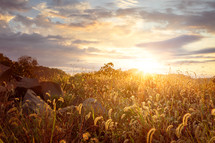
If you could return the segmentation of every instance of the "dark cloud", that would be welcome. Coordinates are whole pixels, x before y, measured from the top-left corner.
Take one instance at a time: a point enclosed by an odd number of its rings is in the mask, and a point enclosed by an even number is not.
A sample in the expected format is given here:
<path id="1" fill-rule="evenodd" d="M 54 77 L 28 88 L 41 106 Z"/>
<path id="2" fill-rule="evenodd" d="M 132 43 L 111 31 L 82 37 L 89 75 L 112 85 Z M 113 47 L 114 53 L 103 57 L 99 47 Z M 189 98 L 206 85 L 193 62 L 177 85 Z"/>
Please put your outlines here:
<path id="1" fill-rule="evenodd" d="M 35 18 L 31 19 L 33 18 L 28 18 L 28 17 L 20 15 L 16 15 L 16 16 L 13 20 L 17 22 L 19 22 L 26 26 L 28 26 L 28 27 L 33 25 L 34 24 L 39 27 L 45 27 L 45 28 L 49 27 L 49 28 L 54 24 L 56 24 L 52 22 L 51 19 L 50 19 L 43 15 L 37 15 Z"/>
<path id="2" fill-rule="evenodd" d="M 94 41 L 80 40 L 77 40 L 73 41 L 73 44 L 93 44 L 98 43 L 98 41 Z"/>
<path id="3" fill-rule="evenodd" d="M 145 49 L 156 53 L 161 53 L 159 52 L 166 53 L 170 53 L 174 58 L 179 59 L 183 58 L 188 59 L 204 59 L 209 59 L 213 58 L 214 60 L 214 57 L 204 56 L 197 56 L 195 55 L 206 54 L 211 54 L 215 53 L 215 48 L 205 48 L 200 50 L 192 51 L 188 51 L 184 49 L 183 50 L 183 46 L 200 40 L 204 37 L 200 36 L 194 35 L 183 35 L 178 37 L 162 41 L 146 43 L 137 44 L 137 46 L 141 47 Z M 207 62 L 210 62 L 212 60 L 207 60 Z M 189 60 L 188 64 L 190 62 Z M 199 63 L 199 62 L 200 61 L 196 62 Z"/>
<path id="4" fill-rule="evenodd" d="M 100 52 L 102 51 L 98 49 L 93 47 L 89 47 L 85 50 L 87 50 L 87 52 Z"/>
<path id="5" fill-rule="evenodd" d="M 209 31 L 210 32 L 215 32 L 215 26 L 214 28 L 215 22 L 215 10 L 213 11 L 207 11 L 199 13 L 199 15 L 193 16 L 187 16 L 185 23 L 185 25 L 190 27 L 191 28 L 193 27 L 195 29 L 205 29 Z"/>
<path id="6" fill-rule="evenodd" d="M 202 56 L 190 55 L 185 55 L 183 56 L 177 57 L 177 59 L 215 59 L 215 56 L 204 56 L 200 55 Z"/>
<path id="7" fill-rule="evenodd" d="M 189 12 L 180 14 L 176 14 L 173 8 L 168 8 L 167 7 L 166 12 L 153 11 L 149 11 L 143 10 L 144 8 L 137 7 L 135 8 L 130 8 L 111 10 L 103 8 L 89 9 L 84 10 L 84 14 L 82 11 L 75 10 L 77 11 L 65 11 L 61 14 L 66 14 L 70 13 L 69 16 L 80 20 L 80 19 L 85 20 L 89 22 L 89 20 L 94 21 L 104 18 L 108 18 L 122 16 L 126 16 L 141 17 L 147 22 L 154 22 L 162 24 L 162 26 L 158 24 L 158 28 L 173 29 L 173 30 L 177 29 L 196 30 L 206 30 L 209 32 L 215 32 L 215 26 L 214 28 L 215 22 L 215 11 L 214 9 L 206 10 L 205 9 L 199 10 L 192 12 L 192 10 Z M 183 5 L 188 6 L 198 5 L 199 3 L 200 2 L 192 1 L 188 1 L 183 3 Z M 211 4 L 210 2 L 212 8 L 214 4 L 215 5 L 212 1 Z"/>
<path id="8" fill-rule="evenodd" d="M 72 17 L 75 21 L 79 21 L 81 19 L 88 19 L 88 20 L 93 18 L 93 15 L 91 15 L 85 12 L 82 11 L 87 10 L 87 7 L 85 2 L 78 1 L 74 0 L 52 0 L 52 2 L 53 3 L 49 4 L 48 8 L 58 11 L 58 13 L 57 13 L 59 16 L 71 18 Z M 76 18 L 78 19 L 75 19 Z"/>
<path id="9" fill-rule="evenodd" d="M 28 0 L 0 0 L 0 8 L 7 11 L 22 11 L 29 10 L 30 8 L 30 6 L 28 4 Z"/>
<path id="10" fill-rule="evenodd" d="M 117 5 L 113 2 L 109 2 L 105 3 L 106 8 L 107 7 L 111 7 L 111 8 L 116 6 Z"/>
<path id="11" fill-rule="evenodd" d="M 151 22 L 160 23 L 161 25 L 157 24 L 157 28 L 162 29 L 171 29 L 176 30 L 174 29 L 196 30 L 206 30 L 209 32 L 215 32 L 215 10 L 213 9 L 206 10 L 204 9 L 191 12 L 193 9 L 187 12 L 183 12 L 181 9 L 181 14 L 176 14 L 175 7 L 177 6 L 182 8 L 194 6 L 198 6 L 199 3 L 202 3 L 202 1 L 187 0 L 178 4 L 173 8 L 166 8 L 166 12 L 154 11 L 147 11 L 142 7 L 129 8 L 121 9 L 110 9 L 102 7 L 90 8 L 86 7 L 82 2 L 74 0 L 73 1 L 63 0 L 54 0 L 53 3 L 60 6 L 50 6 L 53 10 L 57 10 L 59 12 L 58 15 L 66 17 L 71 18 L 71 22 L 68 26 L 83 28 L 94 23 L 96 21 L 106 18 L 111 18 L 121 16 L 129 16 L 141 18 L 147 22 Z M 40 16 L 37 23 L 49 24 L 51 20 L 44 17 Z M 213 7 L 214 3 L 207 2 L 203 5 L 212 5 L 209 7 Z M 19 19 L 29 25 L 29 20 L 24 20 L 18 17 Z M 66 7 L 66 5 L 73 6 L 70 8 Z M 79 8 L 83 6 L 85 8 Z"/>
<path id="12" fill-rule="evenodd" d="M 55 25 L 59 25 L 71 27 L 78 28 L 86 28 L 87 26 L 91 26 L 97 23 L 95 22 L 97 21 L 91 21 L 93 22 L 86 20 L 79 22 L 71 22 L 70 24 L 66 24 L 58 22 L 52 22 L 50 18 L 48 18 L 44 15 L 38 15 L 34 18 L 29 18 L 25 16 L 19 15 L 15 15 L 17 16 L 13 19 L 13 21 L 18 22 L 19 22 L 25 26 L 30 27 L 34 26 L 35 24 L 37 27 L 50 28 Z"/>
<path id="13" fill-rule="evenodd" d="M 123 9 L 120 9 L 116 10 L 115 14 L 116 12 L 116 16 L 130 16 L 128 15 L 132 16 L 139 15 L 138 13 L 140 9 L 141 8 L 127 8 Z"/>
<path id="14" fill-rule="evenodd" d="M 34 24 L 32 23 L 34 23 L 32 19 L 26 17 L 21 15 L 16 15 L 16 16 L 13 20 L 16 22 L 20 22 L 24 25 L 29 27 L 30 26 Z"/>
<path id="15" fill-rule="evenodd" d="M 200 61 L 194 60 L 182 60 L 184 61 L 179 61 L 171 63 L 171 64 L 176 65 L 181 65 L 188 64 L 201 63 L 208 63 L 215 62 L 215 60 L 204 60 Z"/>
<path id="16" fill-rule="evenodd" d="M 208 6 L 215 9 L 215 2 L 213 1 L 214 2 L 210 1 L 205 3 L 208 5 L 206 6 Z"/>
<path id="17" fill-rule="evenodd" d="M 174 1 L 171 3 L 173 3 L 173 7 L 174 7 L 181 11 L 185 12 L 189 12 L 195 14 L 195 12 L 200 11 L 205 11 L 207 8 L 207 11 L 212 10 L 214 10 L 215 8 L 215 2 L 210 0 L 181 0 L 177 2 L 176 1 L 176 5 Z"/>
<path id="18" fill-rule="evenodd" d="M 200 0 L 183 0 L 179 1 L 179 3 L 175 6 L 179 9 L 182 10 L 190 8 L 190 7 L 202 5 L 204 4 L 204 2 Z"/>
<path id="19" fill-rule="evenodd" d="M 79 13 L 75 12 L 77 13 L 70 13 L 72 12 L 68 13 L 71 15 L 68 15 L 68 17 L 80 19 L 78 20 L 82 19 L 80 20 L 96 20 L 97 18 L 93 15 L 91 15 L 86 13 L 82 14 L 84 13 Z"/>
<path id="20" fill-rule="evenodd" d="M 30 43 L 31 44 L 44 44 L 48 42 L 57 42 L 60 40 L 67 39 L 63 37 L 58 35 L 49 35 L 45 37 L 39 34 L 35 33 L 31 34 L 19 33 L 14 33 L 12 34 L 0 34 L 0 40 L 2 44 L 1 47 L 3 48 L 4 43 L 8 43 L 8 45 L 11 40 L 11 43 L 16 42 L 24 43 L 25 44 L 26 42 L 26 45 Z M 55 44 L 57 43 L 53 43 Z M 19 46 L 18 44 L 17 46 Z M 6 44 L 5 45 L 6 47 Z"/>
<path id="21" fill-rule="evenodd" d="M 206 30 L 209 32 L 215 32 L 215 6 L 215 2 L 210 1 L 196 0 L 183 0 L 178 2 L 172 1 L 172 7 L 167 6 L 163 12 L 159 11 L 148 11 L 143 7 L 139 7 L 120 9 L 110 9 L 102 7 L 88 8 L 83 2 L 75 0 L 53 0 L 50 6 L 52 9 L 57 10 L 59 15 L 73 19 L 69 25 L 73 27 L 85 27 L 88 25 L 92 24 L 96 21 L 106 18 L 111 18 L 121 16 L 129 16 L 141 18 L 146 22 L 152 22 L 159 23 L 162 25 L 156 24 L 157 28 L 162 29 L 171 29 L 192 30 L 196 31 L 197 30 Z M 69 8 L 66 6 L 72 6 Z M 179 12 L 177 12 L 180 11 L 180 15 Z"/>
<path id="22" fill-rule="evenodd" d="M 183 52 L 175 53 L 174 56 L 179 57 L 187 56 L 194 55 L 207 54 L 211 54 L 215 53 L 215 48 L 204 48 L 204 49 L 193 51 L 185 51 Z M 204 57 L 207 58 L 211 58 L 209 57 Z M 204 58 L 201 56 L 200 56 L 200 57 Z"/>
<path id="23" fill-rule="evenodd" d="M 11 30 L 7 22 L 2 20 L 0 20 L 0 33 L 10 33 Z M 0 16 L 1 16 L 1 15 L 0 14 Z"/>
<path id="24" fill-rule="evenodd" d="M 144 43 L 137 44 L 136 46 L 144 48 L 148 50 L 160 52 L 161 51 L 166 52 L 164 51 L 171 52 L 183 52 L 183 51 L 182 47 L 193 42 L 194 42 L 198 41 L 202 39 L 202 37 L 197 35 L 184 35 L 170 39 L 167 40 L 154 42 Z"/>
<path id="25" fill-rule="evenodd" d="M 207 49 L 203 49 L 195 51 L 190 52 L 190 54 L 208 54 L 215 53 L 215 48 L 205 48 Z"/>
<path id="26" fill-rule="evenodd" d="M 69 38 L 65 38 L 59 35 L 48 35 L 46 38 L 50 40 L 65 40 Z"/>
<path id="27" fill-rule="evenodd" d="M 15 60 L 19 57 L 24 55 L 28 55 L 37 58 L 40 65 L 59 67 L 70 67 L 69 64 L 73 62 L 76 63 L 78 58 L 80 62 L 82 58 L 83 57 L 90 56 L 94 57 L 97 55 L 93 54 L 94 52 L 103 52 L 98 49 L 93 47 L 89 47 L 84 49 L 80 49 L 79 47 L 73 45 L 65 46 L 58 44 L 63 40 L 68 39 L 58 35 L 53 35 L 43 36 L 39 34 L 33 33 L 34 34 L 12 33 L 10 34 L 0 34 L 0 53 L 3 53 L 8 56 L 13 58 L 13 60 Z M 83 67 L 84 63 L 80 63 Z"/>
<path id="28" fill-rule="evenodd" d="M 63 37 L 59 36 L 51 35 L 45 37 L 41 35 L 35 33 L 31 34 L 26 34 L 18 33 L 16 34 L 0 34 L 0 52 L 14 58 L 17 58 L 23 55 L 28 55 L 34 57 L 35 57 L 40 60 L 40 64 L 50 66 L 64 65 L 75 58 L 80 58 L 85 55 L 86 56 L 89 52 L 89 51 L 85 49 L 81 49 L 77 47 L 72 45 L 68 46 L 63 46 L 58 44 L 60 40 L 61 42 L 63 38 Z M 52 39 L 54 38 L 55 40 Z"/>
<path id="29" fill-rule="evenodd" d="M 79 23 L 74 22 L 76 23 L 71 23 L 68 25 L 69 27 L 80 28 L 85 28 L 91 26 L 93 26 L 99 23 L 96 21 L 89 22 L 87 21 L 83 21 L 81 22 L 77 22 Z"/>
<path id="30" fill-rule="evenodd" d="M 89 8 L 91 9 L 85 8 L 87 9 L 81 10 L 79 9 L 74 7 L 73 9 L 66 9 L 63 7 L 59 8 L 58 8 L 60 15 L 65 16 L 69 17 L 67 18 L 72 18 L 73 20 L 74 21 L 82 22 L 86 22 L 84 21 L 90 22 L 105 18 L 109 18 L 114 17 L 114 11 L 101 7 L 102 8 Z"/>
<path id="31" fill-rule="evenodd" d="M 92 23 L 87 23 L 81 22 L 79 23 L 70 23 L 69 26 L 72 27 L 83 28 L 87 26 L 92 25 Z"/>
<path id="32" fill-rule="evenodd" d="M 163 29 L 165 28 L 170 29 L 178 29 L 199 30 L 204 29 L 208 31 L 209 32 L 215 32 L 215 26 L 214 28 L 215 22 L 215 10 L 207 11 L 195 12 L 193 15 L 191 12 L 191 14 L 181 15 L 173 13 L 163 13 L 155 11 L 151 12 L 143 11 L 139 12 L 140 16 L 146 21 L 151 22 L 155 22 L 163 24 L 166 24 Z"/>
<path id="33" fill-rule="evenodd" d="M 57 6 L 64 6 L 73 5 L 79 3 L 79 1 L 77 0 L 52 0 L 52 5 Z"/>
<path id="34" fill-rule="evenodd" d="M 45 40 L 45 38 L 40 35 L 35 33 L 30 35 L 29 34 L 25 34 L 18 33 L 14 34 L 1 34 L 0 36 L 0 40 L 2 44 L 1 45 L 2 48 L 5 48 L 2 46 L 5 46 L 6 47 L 9 42 L 13 43 L 14 42 L 20 42 L 31 43 L 44 42 Z"/>
<path id="35" fill-rule="evenodd" d="M 163 13 L 156 11 L 150 12 L 143 10 L 139 12 L 139 15 L 142 16 L 143 19 L 150 22 L 152 21 L 155 22 L 170 22 L 170 24 L 179 23 L 184 20 L 184 16 L 183 15 L 179 15 L 172 13 Z"/>
<path id="36" fill-rule="evenodd" d="M 85 12 L 91 15 L 95 15 L 96 17 L 105 18 L 112 17 L 113 15 L 113 11 L 109 10 L 105 8 L 101 7 L 101 8 L 88 9 L 83 12 Z"/>
<path id="37" fill-rule="evenodd" d="M 54 2 L 56 6 L 52 8 L 58 11 L 59 12 L 58 14 L 62 16 L 65 16 L 72 19 L 72 21 L 70 25 L 76 27 L 83 27 L 86 25 L 81 23 L 93 23 L 94 21 L 98 21 L 101 19 L 108 18 L 112 18 L 118 16 L 125 16 L 127 15 L 134 16 L 135 14 L 138 15 L 138 10 L 140 10 L 140 8 L 136 8 L 118 9 L 109 9 L 105 7 L 102 7 L 98 6 L 94 8 L 89 8 L 86 6 L 84 5 L 87 4 L 79 1 L 61 1 L 55 0 Z M 65 7 L 66 5 L 69 6 L 67 5 L 71 6 L 70 8 L 66 7 Z M 66 4 L 63 6 L 62 5 Z M 81 7 L 83 8 L 80 8 Z"/>

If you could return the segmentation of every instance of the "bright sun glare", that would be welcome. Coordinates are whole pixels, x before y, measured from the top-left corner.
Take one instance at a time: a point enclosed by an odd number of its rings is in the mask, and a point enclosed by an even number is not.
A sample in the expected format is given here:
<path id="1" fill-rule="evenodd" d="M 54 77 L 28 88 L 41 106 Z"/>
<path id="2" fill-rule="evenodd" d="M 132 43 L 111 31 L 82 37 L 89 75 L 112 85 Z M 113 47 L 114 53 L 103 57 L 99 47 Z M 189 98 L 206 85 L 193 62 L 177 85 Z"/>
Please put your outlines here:
<path id="1" fill-rule="evenodd" d="M 160 73 L 162 68 L 162 65 L 156 61 L 152 60 L 143 60 L 135 62 L 135 64 L 136 68 L 144 73 Z"/>

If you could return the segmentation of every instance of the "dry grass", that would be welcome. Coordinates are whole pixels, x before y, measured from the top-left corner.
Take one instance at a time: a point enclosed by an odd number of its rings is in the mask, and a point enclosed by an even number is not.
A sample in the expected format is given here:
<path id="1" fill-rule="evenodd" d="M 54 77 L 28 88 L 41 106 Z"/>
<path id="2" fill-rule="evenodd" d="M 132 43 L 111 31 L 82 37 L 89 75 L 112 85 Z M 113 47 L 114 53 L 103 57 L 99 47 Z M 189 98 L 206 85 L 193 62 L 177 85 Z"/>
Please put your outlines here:
<path id="1" fill-rule="evenodd" d="M 12 102 L 4 101 L 0 108 L 0 141 L 7 142 L 98 142 L 147 142 L 152 143 L 185 142 L 198 143 L 213 142 L 215 139 L 215 85 L 213 81 L 208 79 L 194 79 L 190 77 L 182 75 L 140 75 L 132 73 L 123 72 L 111 75 L 90 73 L 77 75 L 70 79 L 67 77 L 55 78 L 64 88 L 67 95 L 57 101 L 48 101 L 56 108 L 51 119 L 44 116 L 39 116 L 34 113 L 27 115 L 22 112 L 21 106 L 21 102 Z M 105 115 L 97 115 L 93 110 L 82 115 L 82 102 L 88 98 L 96 98 L 106 108 L 107 112 Z M 72 104 L 76 104 L 77 110 L 73 112 L 69 112 L 63 116 L 56 116 L 57 110 Z"/>

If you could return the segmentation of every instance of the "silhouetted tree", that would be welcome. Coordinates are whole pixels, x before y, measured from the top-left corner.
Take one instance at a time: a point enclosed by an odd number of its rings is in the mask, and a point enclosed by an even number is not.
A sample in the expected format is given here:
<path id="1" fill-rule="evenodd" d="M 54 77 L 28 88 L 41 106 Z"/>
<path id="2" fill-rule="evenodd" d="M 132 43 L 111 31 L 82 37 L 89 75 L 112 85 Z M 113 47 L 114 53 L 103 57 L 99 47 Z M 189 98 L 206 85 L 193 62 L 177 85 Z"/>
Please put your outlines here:
<path id="1" fill-rule="evenodd" d="M 36 66 L 38 66 L 38 64 L 37 60 L 29 56 L 20 56 L 22 57 L 18 58 L 18 62 L 15 64 L 14 64 L 16 72 L 18 75 L 32 78 L 35 77 L 34 72 L 33 72 Z"/>
<path id="2" fill-rule="evenodd" d="M 6 66 L 10 66 L 9 67 L 13 64 L 12 59 L 11 61 L 8 57 L 4 56 L 1 52 L 0 55 L 0 63 Z"/>

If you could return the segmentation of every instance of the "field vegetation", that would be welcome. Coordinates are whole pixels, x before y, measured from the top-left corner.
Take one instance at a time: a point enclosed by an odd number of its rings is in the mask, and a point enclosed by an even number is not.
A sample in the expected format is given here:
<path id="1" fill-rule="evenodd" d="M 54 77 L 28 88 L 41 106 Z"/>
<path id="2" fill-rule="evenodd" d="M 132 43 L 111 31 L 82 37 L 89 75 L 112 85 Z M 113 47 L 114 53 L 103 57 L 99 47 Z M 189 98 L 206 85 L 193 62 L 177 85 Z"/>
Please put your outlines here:
<path id="1" fill-rule="evenodd" d="M 215 140 L 215 80 L 212 78 L 193 78 L 188 75 L 176 74 L 160 75 L 144 74 L 136 70 L 123 71 L 114 69 L 113 63 L 107 63 L 97 72 L 75 74 L 74 76 L 64 74 L 60 74 L 50 77 L 39 77 L 40 80 L 48 79 L 59 83 L 66 94 L 61 98 L 48 101 L 54 111 L 52 117 L 40 116 L 35 113 L 28 114 L 24 114 L 21 106 L 23 101 L 8 101 L 8 99 L 14 91 L 9 89 L 5 94 L 0 106 L 0 143 L 5 142 L 31 142 L 35 143 L 44 142 L 59 142 L 63 143 L 68 142 L 87 142 L 96 143 L 100 142 L 115 143 L 140 143 L 144 142 L 151 143 L 185 143 L 213 143 Z M 98 100 L 106 110 L 103 114 L 96 114 L 93 109 L 82 114 L 82 102 L 88 98 L 94 98 Z M 58 115 L 56 111 L 71 105 L 75 105 L 77 110 Z"/>

